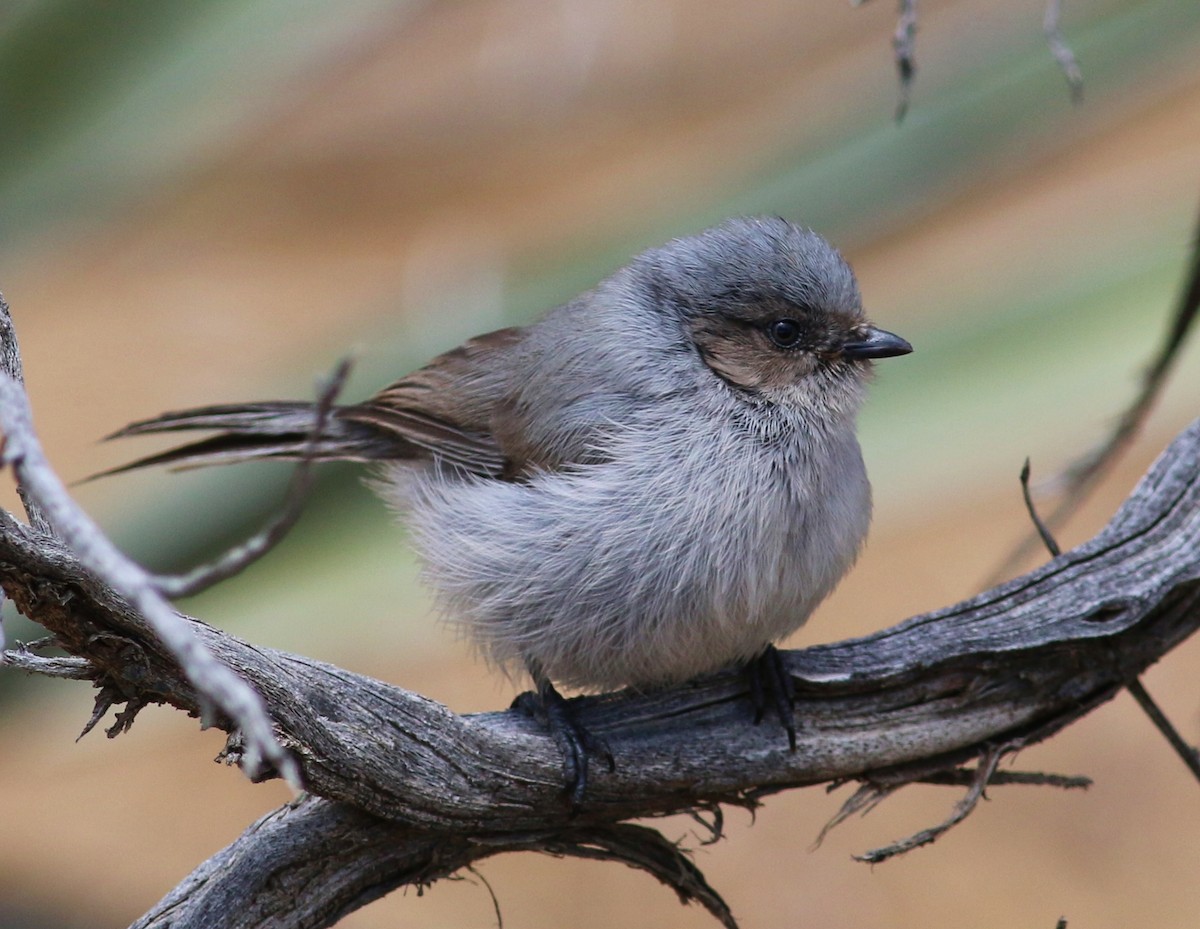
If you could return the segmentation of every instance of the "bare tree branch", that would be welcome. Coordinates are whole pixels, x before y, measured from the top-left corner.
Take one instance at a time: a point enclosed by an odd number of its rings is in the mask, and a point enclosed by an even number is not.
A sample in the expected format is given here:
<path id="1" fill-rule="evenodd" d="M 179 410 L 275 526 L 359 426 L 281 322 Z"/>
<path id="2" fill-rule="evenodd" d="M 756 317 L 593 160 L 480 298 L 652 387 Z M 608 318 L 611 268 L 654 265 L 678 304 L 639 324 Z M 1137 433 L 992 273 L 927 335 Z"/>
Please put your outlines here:
<path id="1" fill-rule="evenodd" d="M 1143 710 L 1164 736 L 1195 777 L 1200 781 L 1200 754 L 1195 747 L 1187 743 L 1149 694 L 1140 680 L 1136 679 L 1128 683 L 1127 688 Z"/>
<path id="2" fill-rule="evenodd" d="M 321 927 L 335 924 L 343 915 L 403 885 L 423 887 L 494 855 L 513 851 L 538 851 L 558 857 L 576 857 L 619 861 L 650 873 L 677 892 L 684 903 L 701 903 L 724 926 L 737 929 L 728 907 L 681 851 L 649 827 L 626 824 L 584 826 L 560 830 L 549 836 L 536 834 L 487 837 L 448 836 L 441 838 L 307 795 L 264 816 L 234 843 L 209 860 L 130 928 L 137 929 L 182 929 L 189 927 L 244 929 L 267 927 Z M 236 909 L 229 909 L 230 889 L 240 902 Z M 331 860 L 339 863 L 336 871 L 328 867 Z"/>
<path id="3" fill-rule="evenodd" d="M 906 116 L 911 100 L 912 87 L 916 72 L 915 53 L 915 42 L 918 25 L 917 0 L 899 0 L 899 15 L 892 41 L 895 65 L 897 70 L 899 93 L 894 118 L 898 124 Z"/>
<path id="4" fill-rule="evenodd" d="M 0 372 L 6 373 L 23 388 L 24 382 L 23 365 L 19 350 L 19 345 L 12 322 L 9 307 L 2 294 L 0 294 Z M 24 487 L 19 484 L 17 490 L 31 525 L 43 533 L 50 533 L 50 525 L 40 507 L 29 498 Z M 3 435 L 0 433 L 0 454 L 3 454 Z"/>
<path id="5" fill-rule="evenodd" d="M 202 697 L 198 710 L 204 714 L 209 700 L 236 722 L 246 737 L 245 765 L 252 774 L 259 774 L 265 761 L 298 787 L 299 769 L 275 739 L 265 705 L 257 693 L 201 644 L 159 591 L 151 575 L 120 552 L 73 500 L 46 460 L 33 429 L 31 413 L 22 385 L 6 373 L 0 373 L 0 428 L 4 441 L 0 456 L 0 465 L 12 467 L 25 499 L 32 502 L 56 535 L 67 543 L 79 558 L 81 569 L 97 574 L 139 614 L 185 670 L 188 680 Z M 7 318 L 6 307 L 0 307 L 0 316 Z"/>
<path id="6" fill-rule="evenodd" d="M 1133 402 L 1120 417 L 1114 429 L 1106 439 L 1073 462 L 1045 488 L 1046 493 L 1059 494 L 1059 500 L 1035 535 L 1024 538 L 1002 562 L 989 581 L 995 583 L 1007 576 L 1035 551 L 1042 531 L 1050 532 L 1062 526 L 1081 506 L 1091 491 L 1140 432 L 1166 382 L 1172 368 L 1200 310 L 1200 219 L 1192 245 L 1187 277 L 1163 343 L 1144 376 L 1141 389 Z"/>
<path id="7" fill-rule="evenodd" d="M 57 678 L 73 680 L 92 680 L 91 664 L 85 659 L 65 657 L 46 657 L 35 654 L 28 645 L 18 645 L 16 649 L 3 651 L 0 655 L 0 665 L 34 674 Z"/>

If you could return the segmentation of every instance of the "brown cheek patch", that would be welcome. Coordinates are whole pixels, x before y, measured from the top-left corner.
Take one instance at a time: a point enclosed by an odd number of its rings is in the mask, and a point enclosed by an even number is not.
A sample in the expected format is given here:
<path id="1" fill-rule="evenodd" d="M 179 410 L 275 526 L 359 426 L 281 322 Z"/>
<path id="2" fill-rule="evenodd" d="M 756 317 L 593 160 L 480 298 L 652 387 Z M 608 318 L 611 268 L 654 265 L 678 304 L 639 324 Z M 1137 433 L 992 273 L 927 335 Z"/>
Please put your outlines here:
<path id="1" fill-rule="evenodd" d="M 764 333 L 756 327 L 713 315 L 694 319 L 691 324 L 692 336 L 702 359 L 715 374 L 734 386 L 746 390 L 762 391 L 789 386 L 812 371 L 816 361 L 811 354 L 800 349 L 781 349 L 774 345 Z"/>

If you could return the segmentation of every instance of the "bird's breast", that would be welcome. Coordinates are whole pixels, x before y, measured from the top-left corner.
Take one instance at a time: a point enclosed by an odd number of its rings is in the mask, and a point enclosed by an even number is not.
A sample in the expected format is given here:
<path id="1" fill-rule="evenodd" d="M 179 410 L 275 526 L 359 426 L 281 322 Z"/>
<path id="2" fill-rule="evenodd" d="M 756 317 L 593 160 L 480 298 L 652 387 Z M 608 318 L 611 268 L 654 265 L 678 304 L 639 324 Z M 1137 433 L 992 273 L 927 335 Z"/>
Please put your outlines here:
<path id="1" fill-rule="evenodd" d="M 433 586 L 448 617 L 463 624 L 491 661 L 510 667 L 536 661 L 559 683 L 586 689 L 665 685 L 750 658 L 803 623 L 854 560 L 869 519 L 869 492 L 853 432 L 813 447 L 805 434 L 766 443 L 725 420 L 703 428 L 694 418 L 664 421 L 653 431 L 626 429 L 614 435 L 606 461 L 538 475 L 521 484 L 429 474 L 413 482 L 409 503 L 410 519 Z"/>

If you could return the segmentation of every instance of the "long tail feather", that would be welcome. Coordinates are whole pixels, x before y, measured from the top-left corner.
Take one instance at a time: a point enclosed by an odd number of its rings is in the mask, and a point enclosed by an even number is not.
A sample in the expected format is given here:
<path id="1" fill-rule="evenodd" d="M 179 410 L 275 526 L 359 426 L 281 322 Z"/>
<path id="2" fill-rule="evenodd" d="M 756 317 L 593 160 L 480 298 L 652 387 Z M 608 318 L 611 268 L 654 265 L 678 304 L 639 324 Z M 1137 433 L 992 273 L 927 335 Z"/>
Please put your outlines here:
<path id="1" fill-rule="evenodd" d="M 252 435 L 294 435 L 310 432 L 315 421 L 316 409 L 313 403 L 277 401 L 227 405 L 217 405 L 167 413 L 130 424 L 107 436 L 105 440 L 141 435 L 184 430 L 221 430 L 225 432 Z"/>
<path id="2" fill-rule="evenodd" d="M 216 430 L 220 434 L 145 457 L 91 476 L 88 480 L 152 466 L 168 465 L 177 470 L 267 458 L 298 459 L 309 455 L 316 461 L 342 460 L 365 461 L 412 456 L 411 446 L 394 436 L 389 436 L 364 424 L 341 419 L 335 414 L 326 420 L 320 437 L 313 444 L 311 433 L 316 423 L 316 407 L 310 403 L 283 401 L 208 407 L 170 413 L 133 423 L 106 437 L 110 439 L 170 432 Z"/>

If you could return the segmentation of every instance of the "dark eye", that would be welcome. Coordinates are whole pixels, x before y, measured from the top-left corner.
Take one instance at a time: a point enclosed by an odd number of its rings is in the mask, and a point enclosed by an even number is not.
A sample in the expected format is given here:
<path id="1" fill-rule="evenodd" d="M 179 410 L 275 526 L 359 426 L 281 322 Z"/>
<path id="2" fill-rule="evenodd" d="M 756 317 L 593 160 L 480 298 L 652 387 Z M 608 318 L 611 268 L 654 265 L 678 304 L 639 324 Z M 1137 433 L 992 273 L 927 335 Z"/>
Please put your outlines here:
<path id="1" fill-rule="evenodd" d="M 799 342 L 802 332 L 800 324 L 795 319 L 785 318 L 771 322 L 767 328 L 768 335 L 774 344 L 782 348 L 792 348 Z"/>

